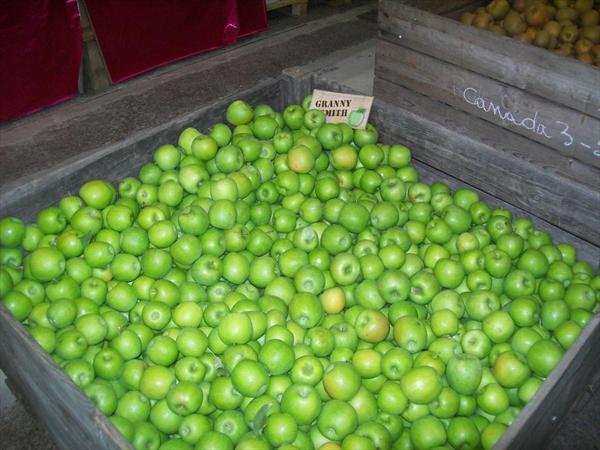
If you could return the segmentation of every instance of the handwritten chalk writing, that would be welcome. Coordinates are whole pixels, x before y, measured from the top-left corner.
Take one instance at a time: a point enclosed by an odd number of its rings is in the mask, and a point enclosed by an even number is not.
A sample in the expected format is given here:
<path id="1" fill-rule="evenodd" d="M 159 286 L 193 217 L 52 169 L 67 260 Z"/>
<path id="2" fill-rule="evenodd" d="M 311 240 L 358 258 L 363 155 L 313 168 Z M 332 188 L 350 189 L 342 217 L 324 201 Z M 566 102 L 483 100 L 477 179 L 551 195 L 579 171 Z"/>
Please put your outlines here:
<path id="1" fill-rule="evenodd" d="M 470 87 L 456 91 L 456 84 L 454 90 L 455 95 L 460 95 L 461 90 L 464 101 L 473 106 L 500 119 L 504 122 L 523 128 L 547 139 L 554 139 L 553 135 L 550 130 L 557 127 L 560 129 L 560 134 L 555 136 L 558 139 L 562 138 L 562 146 L 567 147 L 578 144 L 583 148 L 591 150 L 593 147 L 585 142 L 579 142 L 571 132 L 569 124 L 560 120 L 556 120 L 550 125 L 545 124 L 539 117 L 539 113 L 537 110 L 532 116 L 522 117 L 484 97 L 477 89 Z M 600 141 L 596 144 L 599 149 L 593 149 L 592 154 L 597 157 L 600 157 Z"/>
<path id="2" fill-rule="evenodd" d="M 556 123 L 563 126 L 564 127 L 562 131 L 561 130 L 561 135 L 565 137 L 566 140 L 563 143 L 564 146 L 568 146 L 572 145 L 573 141 L 573 139 L 572 135 L 568 132 L 569 130 L 569 126 L 567 123 L 560 121 L 556 121 Z"/>
<path id="3" fill-rule="evenodd" d="M 553 137 L 548 132 L 545 124 L 538 119 L 538 112 L 536 111 L 533 117 L 526 117 L 519 120 L 511 111 L 505 110 L 500 106 L 495 104 L 491 100 L 487 100 L 480 95 L 476 89 L 468 87 L 463 92 L 463 98 L 468 103 L 487 113 L 491 113 L 495 116 L 499 117 L 502 121 L 510 123 L 516 126 L 521 127 L 534 132 L 539 135 L 550 139 Z"/>

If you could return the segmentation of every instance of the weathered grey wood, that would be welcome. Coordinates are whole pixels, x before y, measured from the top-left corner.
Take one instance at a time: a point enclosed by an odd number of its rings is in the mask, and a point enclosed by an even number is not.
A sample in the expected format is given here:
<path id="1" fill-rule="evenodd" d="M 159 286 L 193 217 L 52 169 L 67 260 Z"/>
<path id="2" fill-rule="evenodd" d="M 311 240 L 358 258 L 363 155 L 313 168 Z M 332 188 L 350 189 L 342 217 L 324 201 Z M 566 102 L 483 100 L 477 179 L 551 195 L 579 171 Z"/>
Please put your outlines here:
<path id="1" fill-rule="evenodd" d="M 600 315 L 595 315 L 584 329 L 574 344 L 565 354 L 530 402 L 525 407 L 493 449 L 498 450 L 524 450 L 545 448 L 557 428 L 558 423 L 567 415 L 572 404 L 582 393 L 592 378 L 600 369 L 600 359 L 597 355 L 597 349 L 600 344 Z"/>
<path id="2" fill-rule="evenodd" d="M 396 2 L 421 9 L 436 14 L 441 14 L 445 15 L 459 9 L 462 9 L 468 6 L 474 9 L 479 2 L 471 0 L 442 0 L 444 1 L 436 0 L 396 0 Z"/>
<path id="3" fill-rule="evenodd" d="M 468 26 L 456 21 L 407 6 L 392 0 L 380 0 L 379 9 L 379 24 L 381 37 L 420 52 L 457 65 L 556 102 L 600 119 L 600 70 L 530 45 L 521 44 L 513 39 Z"/>
<path id="4" fill-rule="evenodd" d="M 406 87 L 508 129 L 551 148 L 567 158 L 574 158 L 596 167 L 600 167 L 600 120 L 506 84 L 427 55 L 384 40 L 379 40 L 377 44 L 376 71 L 377 76 Z"/>
<path id="5" fill-rule="evenodd" d="M 279 108 L 281 100 L 279 83 L 277 79 L 269 79 L 258 84 L 248 91 L 237 92 L 213 104 L 200 107 L 192 113 L 177 118 L 160 126 L 151 128 L 135 134 L 125 140 L 83 154 L 45 172 L 25 179 L 20 179 L 3 187 L 0 193 L 0 216 L 15 216 L 27 221 L 33 220 L 40 209 L 52 205 L 66 195 L 78 192 L 80 186 L 87 180 L 101 178 L 115 182 L 127 176 L 136 175 L 139 168 L 151 160 L 153 151 L 162 144 L 176 142 L 181 131 L 189 125 L 205 131 L 215 123 L 224 121 L 226 106 L 236 99 L 241 98 L 252 104 L 267 103 Z"/>
<path id="6" fill-rule="evenodd" d="M 94 405 L 85 395 L 64 373 L 41 347 L 31 337 L 24 328 L 10 313 L 4 306 L 0 305 L 0 367 L 10 381 L 12 387 L 17 389 L 20 397 L 26 401 L 28 407 L 46 427 L 59 447 L 66 450 L 80 449 L 99 450 L 119 449 L 130 450 L 131 446 L 112 424 Z"/>
<path id="7" fill-rule="evenodd" d="M 108 68 L 96 35 L 93 24 L 90 18 L 88 10 L 84 0 L 79 0 L 78 5 L 80 13 L 83 43 L 83 61 L 84 83 L 84 89 L 95 91 L 105 89 L 112 84 L 112 82 Z"/>
<path id="8" fill-rule="evenodd" d="M 304 97 L 312 93 L 313 83 L 311 75 L 302 68 L 300 67 L 292 67 L 283 70 L 280 80 L 281 92 L 282 108 L 294 103 L 299 105 L 303 101 Z"/>
<path id="9" fill-rule="evenodd" d="M 517 135 L 510 139 L 506 137 L 506 132 L 491 124 L 382 79 L 376 79 L 375 90 L 377 98 L 385 98 L 389 103 L 379 100 L 372 119 L 378 123 L 381 133 L 387 137 L 396 136 L 416 145 L 418 149 L 415 158 L 435 167 L 439 167 L 445 172 L 531 213 L 596 245 L 600 244 L 600 208 L 600 177 L 595 188 L 590 188 L 560 174 L 552 168 L 541 166 L 521 153 L 519 138 L 528 141 Z"/>

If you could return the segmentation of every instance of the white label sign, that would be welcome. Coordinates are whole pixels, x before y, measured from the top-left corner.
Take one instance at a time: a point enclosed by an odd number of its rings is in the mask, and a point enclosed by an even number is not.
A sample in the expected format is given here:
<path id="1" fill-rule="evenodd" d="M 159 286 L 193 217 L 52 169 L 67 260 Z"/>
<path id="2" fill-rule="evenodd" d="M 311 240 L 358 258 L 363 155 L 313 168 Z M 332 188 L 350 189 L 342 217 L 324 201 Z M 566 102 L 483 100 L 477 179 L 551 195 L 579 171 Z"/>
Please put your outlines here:
<path id="1" fill-rule="evenodd" d="M 326 117 L 326 122 L 331 123 L 345 123 L 356 129 L 364 129 L 367 125 L 374 97 L 367 96 L 347 94 L 336 92 L 326 91 L 315 89 L 312 95 L 312 99 L 310 105 L 310 109 L 316 109 L 322 111 Z"/>

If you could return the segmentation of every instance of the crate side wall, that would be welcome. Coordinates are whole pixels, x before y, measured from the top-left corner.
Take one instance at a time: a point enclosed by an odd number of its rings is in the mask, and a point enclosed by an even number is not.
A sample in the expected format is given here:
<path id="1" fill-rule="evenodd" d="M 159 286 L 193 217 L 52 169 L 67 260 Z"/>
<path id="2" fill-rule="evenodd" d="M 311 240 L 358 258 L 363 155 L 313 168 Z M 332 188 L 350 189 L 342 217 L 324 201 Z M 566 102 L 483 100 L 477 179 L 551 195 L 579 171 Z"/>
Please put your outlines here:
<path id="1" fill-rule="evenodd" d="M 377 43 L 376 73 L 378 77 L 403 86 L 485 120 L 514 133 L 519 134 L 551 150 L 555 155 L 542 156 L 544 162 L 552 158 L 560 169 L 581 180 L 581 166 L 598 169 L 600 165 L 600 120 L 588 115 L 548 100 L 520 89 L 417 51 L 387 39 L 380 39 Z M 598 184 L 599 173 L 595 170 L 594 181 Z"/>
<path id="2" fill-rule="evenodd" d="M 513 39 L 463 24 L 457 21 L 408 6 L 393 0 L 380 0 L 378 17 L 380 34 L 409 48 L 515 87 L 596 118 L 600 118 L 600 90 L 598 86 L 600 75 L 597 69 L 567 58 L 556 55 L 551 52 L 518 42 Z"/>

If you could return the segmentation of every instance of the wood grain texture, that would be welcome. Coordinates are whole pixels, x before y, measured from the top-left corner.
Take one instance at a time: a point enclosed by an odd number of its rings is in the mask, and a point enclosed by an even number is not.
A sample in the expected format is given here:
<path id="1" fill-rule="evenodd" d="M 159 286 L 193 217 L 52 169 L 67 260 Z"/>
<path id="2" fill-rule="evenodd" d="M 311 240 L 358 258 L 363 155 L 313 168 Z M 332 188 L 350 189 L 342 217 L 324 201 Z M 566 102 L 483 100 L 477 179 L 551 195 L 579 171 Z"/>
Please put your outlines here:
<path id="1" fill-rule="evenodd" d="M 438 0 L 396 0 L 396 2 L 436 14 L 446 15 L 451 13 L 456 10 L 464 9 L 466 7 L 472 8 L 474 9 L 479 2 L 472 0 L 446 0 L 442 1 Z"/>
<path id="2" fill-rule="evenodd" d="M 468 26 L 454 20 L 404 5 L 392 0 L 379 0 L 379 25 L 381 37 L 409 48 L 486 76 L 571 108 L 596 118 L 600 118 L 600 70 L 530 45 L 521 44 L 513 39 Z"/>
<path id="3" fill-rule="evenodd" d="M 600 230 L 597 225 L 600 221 L 600 177 L 594 189 L 562 175 L 551 167 L 541 166 L 522 153 L 520 140 L 529 141 L 515 134 L 511 139 L 507 137 L 506 132 L 492 124 L 459 111 L 382 79 L 375 79 L 375 96 L 380 99 L 373 118 L 378 123 L 381 133 L 389 139 L 395 137 L 397 142 L 407 141 L 415 146 L 415 158 L 508 202 L 596 245 L 600 245 Z"/>
<path id="4" fill-rule="evenodd" d="M 112 82 L 104 56 L 96 35 L 92 21 L 90 19 L 85 0 L 78 0 L 78 5 L 80 12 L 83 46 L 83 63 L 84 89 L 89 90 L 96 91 L 105 89 L 112 84 Z"/>
<path id="5" fill-rule="evenodd" d="M 19 396 L 26 401 L 28 407 L 46 427 L 59 447 L 65 450 L 79 449 L 84 450 L 132 450 L 131 446 L 112 424 L 64 373 L 41 347 L 31 337 L 24 328 L 10 313 L 4 306 L 0 305 L 0 367 L 7 376 L 12 387 L 18 390 Z"/>
<path id="6" fill-rule="evenodd" d="M 554 150 L 569 159 L 576 159 L 595 167 L 600 167 L 600 120 L 506 84 L 397 44 L 380 39 L 377 44 L 376 71 L 377 76 L 415 91 L 522 135 Z M 567 162 L 563 159 L 561 165 Z"/>

